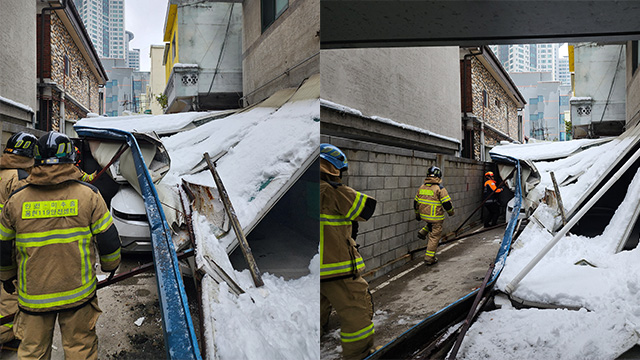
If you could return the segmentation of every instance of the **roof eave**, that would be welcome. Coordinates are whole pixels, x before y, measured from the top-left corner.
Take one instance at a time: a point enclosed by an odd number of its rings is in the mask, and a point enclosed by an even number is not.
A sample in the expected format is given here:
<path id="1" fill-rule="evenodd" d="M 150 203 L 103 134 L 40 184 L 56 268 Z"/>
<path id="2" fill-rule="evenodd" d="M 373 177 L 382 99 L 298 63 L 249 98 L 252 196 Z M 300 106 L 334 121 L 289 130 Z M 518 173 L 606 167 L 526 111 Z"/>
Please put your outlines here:
<path id="1" fill-rule="evenodd" d="M 481 51 L 477 53 L 470 52 L 477 56 L 478 58 L 496 78 L 496 79 L 507 93 L 511 96 L 519 109 L 524 108 L 526 101 L 509 75 L 488 45 L 483 45 L 477 48 Z"/>
<path id="2" fill-rule="evenodd" d="M 81 52 L 89 64 L 97 78 L 100 85 L 104 85 L 108 81 L 108 77 L 95 48 L 92 42 L 73 3 L 73 1 L 68 1 L 67 5 L 64 9 L 56 10 L 56 13 L 62 20 L 63 16 L 67 19 L 72 28 L 73 29 L 66 29 L 75 33 L 77 39 L 81 43 L 77 44 L 80 48 Z"/>

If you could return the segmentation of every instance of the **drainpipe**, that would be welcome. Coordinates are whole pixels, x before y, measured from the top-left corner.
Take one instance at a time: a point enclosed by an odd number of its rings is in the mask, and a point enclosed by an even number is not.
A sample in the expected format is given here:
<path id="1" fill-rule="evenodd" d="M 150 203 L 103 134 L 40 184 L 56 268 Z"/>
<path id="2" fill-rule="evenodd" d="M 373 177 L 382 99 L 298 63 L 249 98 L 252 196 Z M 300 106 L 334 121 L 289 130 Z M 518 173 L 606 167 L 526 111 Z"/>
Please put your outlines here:
<path id="1" fill-rule="evenodd" d="M 480 155 L 480 160 L 483 161 L 485 160 L 485 150 L 484 127 L 484 102 L 483 105 L 483 111 L 482 118 L 480 121 L 480 143 L 481 148 Z M 463 60 L 465 62 L 472 57 L 476 57 L 478 55 L 483 55 L 484 53 L 483 46 L 479 47 L 480 51 L 479 53 L 473 53 L 470 49 L 469 54 L 464 55 Z M 464 82 L 463 87 L 464 85 L 466 89 L 467 73 L 466 66 L 463 66 L 464 72 L 463 76 Z M 470 149 L 472 153 L 473 153 L 473 149 Z M 473 104 L 473 99 L 472 102 Z"/>
<path id="2" fill-rule="evenodd" d="M 45 20 L 44 16 L 45 12 L 49 12 L 53 10 L 59 10 L 67 8 L 67 0 L 62 0 L 62 6 L 54 7 L 56 6 L 43 8 L 41 12 L 41 34 L 40 51 L 39 58 L 40 62 L 39 77 L 39 85 L 40 105 L 44 104 L 43 103 L 43 98 L 44 94 L 43 90 L 44 82 L 44 52 Z M 40 108 L 40 120 L 43 121 L 45 116 L 42 108 Z M 50 123 L 48 120 L 46 126 L 46 131 L 50 131 Z M 64 103 L 62 99 L 61 104 Z"/>
<path id="3" fill-rule="evenodd" d="M 481 119 L 480 128 L 480 134 L 481 150 L 481 154 L 480 152 L 481 157 L 480 161 L 485 161 L 485 125 L 484 123 Z M 483 118 L 484 116 L 484 108 L 483 110 Z"/>
<path id="4" fill-rule="evenodd" d="M 65 119 L 65 91 L 64 86 L 60 94 L 60 99 L 59 114 L 60 118 L 59 123 L 59 132 L 64 133 L 65 133 L 65 126 L 66 128 Z"/>

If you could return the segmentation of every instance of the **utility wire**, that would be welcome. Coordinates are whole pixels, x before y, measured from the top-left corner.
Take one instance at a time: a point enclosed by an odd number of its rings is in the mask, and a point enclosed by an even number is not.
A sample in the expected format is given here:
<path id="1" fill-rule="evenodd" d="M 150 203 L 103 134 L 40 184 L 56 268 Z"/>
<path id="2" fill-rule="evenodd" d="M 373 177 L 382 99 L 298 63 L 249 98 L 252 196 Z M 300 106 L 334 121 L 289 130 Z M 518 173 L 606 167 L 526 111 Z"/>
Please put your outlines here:
<path id="1" fill-rule="evenodd" d="M 233 10 L 235 6 L 235 4 L 231 4 L 231 6 L 229 12 L 229 17 L 224 37 L 219 56 L 217 62 L 215 70 L 206 96 L 210 94 L 213 84 L 218 73 L 221 61 L 224 51 L 228 36 L 230 25 L 232 18 Z"/>
<path id="2" fill-rule="evenodd" d="M 612 82 L 609 91 L 607 99 L 603 110 L 599 122 L 602 122 L 608 105 L 610 101 L 610 99 L 615 81 L 617 73 L 617 70 L 620 64 L 623 47 L 623 45 L 620 45 L 620 50 L 618 59 L 616 67 L 614 71 Z"/>

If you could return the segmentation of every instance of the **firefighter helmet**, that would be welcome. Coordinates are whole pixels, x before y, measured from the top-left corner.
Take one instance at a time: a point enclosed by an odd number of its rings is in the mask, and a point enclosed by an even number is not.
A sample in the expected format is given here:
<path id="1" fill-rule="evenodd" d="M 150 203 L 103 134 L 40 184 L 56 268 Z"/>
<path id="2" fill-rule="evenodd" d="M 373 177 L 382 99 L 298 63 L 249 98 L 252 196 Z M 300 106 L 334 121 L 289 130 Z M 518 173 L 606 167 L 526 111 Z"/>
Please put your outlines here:
<path id="1" fill-rule="evenodd" d="M 334 167 L 342 172 L 348 170 L 348 162 L 345 154 L 337 147 L 333 145 L 324 143 L 320 145 L 320 158 L 324 159 L 331 163 Z"/>
<path id="2" fill-rule="evenodd" d="M 440 168 L 436 166 L 431 166 L 427 171 L 427 177 L 433 177 L 442 178 L 442 172 Z"/>
<path id="3" fill-rule="evenodd" d="M 31 134 L 23 132 L 18 132 L 10 137 L 4 150 L 4 153 L 14 154 L 17 155 L 32 158 L 34 157 L 34 149 L 38 140 L 37 137 Z"/>
<path id="4" fill-rule="evenodd" d="M 73 144 L 67 135 L 53 131 L 51 131 L 38 139 L 37 146 L 35 150 L 35 155 L 36 165 L 49 165 L 65 163 L 74 163 L 75 160 Z"/>
<path id="5" fill-rule="evenodd" d="M 485 173 L 485 178 L 492 178 L 494 177 L 494 173 L 490 171 L 489 171 Z"/>

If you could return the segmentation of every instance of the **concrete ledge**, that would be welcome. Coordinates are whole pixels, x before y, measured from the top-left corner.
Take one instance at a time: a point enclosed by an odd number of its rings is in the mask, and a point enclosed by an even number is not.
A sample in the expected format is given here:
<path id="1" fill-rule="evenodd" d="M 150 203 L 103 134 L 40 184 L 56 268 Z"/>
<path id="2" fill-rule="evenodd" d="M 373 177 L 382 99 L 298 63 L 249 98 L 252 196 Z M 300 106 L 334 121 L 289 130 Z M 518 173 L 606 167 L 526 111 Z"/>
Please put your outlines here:
<path id="1" fill-rule="evenodd" d="M 383 145 L 388 145 L 404 149 L 414 150 L 418 150 L 426 152 L 434 152 L 453 155 L 459 150 L 460 143 L 447 140 L 436 136 L 405 129 L 382 122 L 372 121 L 364 117 L 339 111 L 331 108 L 321 106 L 321 134 L 325 134 L 331 136 L 336 136 L 368 142 L 373 142 Z"/>

